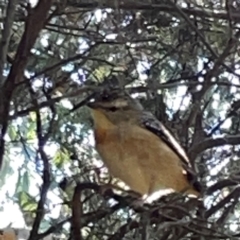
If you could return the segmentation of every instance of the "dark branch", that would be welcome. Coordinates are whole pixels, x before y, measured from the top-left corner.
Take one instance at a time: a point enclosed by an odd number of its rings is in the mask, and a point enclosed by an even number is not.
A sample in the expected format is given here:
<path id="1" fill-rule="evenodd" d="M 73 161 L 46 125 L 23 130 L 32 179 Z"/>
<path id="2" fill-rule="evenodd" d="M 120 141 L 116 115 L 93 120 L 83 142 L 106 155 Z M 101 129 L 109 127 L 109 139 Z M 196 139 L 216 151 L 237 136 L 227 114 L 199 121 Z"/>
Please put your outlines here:
<path id="1" fill-rule="evenodd" d="M 47 18 L 49 9 L 52 5 L 52 0 L 41 0 L 34 9 L 30 9 L 26 22 L 24 32 L 19 44 L 16 55 L 8 76 L 3 86 L 1 87 L 0 92 L 1 97 L 0 100 L 0 125 L 1 129 L 0 138 L 0 169 L 2 164 L 4 153 L 5 144 L 4 139 L 8 126 L 8 119 L 9 113 L 10 103 L 12 96 L 12 94 L 15 88 L 15 84 L 21 81 L 25 67 L 27 64 L 29 55 L 32 48 L 41 30 L 44 26 L 46 18 Z"/>
<path id="2" fill-rule="evenodd" d="M 11 30 L 14 20 L 15 11 L 17 3 L 17 0 L 9 0 L 8 3 L 5 20 L 3 24 L 2 37 L 0 45 L 0 84 L 1 86 L 4 82 L 3 81 L 3 76 L 4 64 L 5 64 L 8 51 L 8 48 L 11 34 Z"/>
<path id="3" fill-rule="evenodd" d="M 195 159 L 199 154 L 208 149 L 225 145 L 239 145 L 240 143 L 240 135 L 236 135 L 234 136 L 229 136 L 221 137 L 214 139 L 207 139 L 203 141 L 189 149 L 188 154 L 190 158 L 191 159 Z"/>

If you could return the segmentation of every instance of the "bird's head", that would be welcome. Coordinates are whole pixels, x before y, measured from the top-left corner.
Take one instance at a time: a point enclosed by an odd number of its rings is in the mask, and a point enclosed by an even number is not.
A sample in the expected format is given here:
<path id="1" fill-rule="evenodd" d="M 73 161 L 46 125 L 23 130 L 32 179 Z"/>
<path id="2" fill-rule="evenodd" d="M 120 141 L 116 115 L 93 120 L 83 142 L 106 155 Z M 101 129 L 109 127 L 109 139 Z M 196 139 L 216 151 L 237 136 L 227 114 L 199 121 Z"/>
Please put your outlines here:
<path id="1" fill-rule="evenodd" d="M 131 121 L 137 113 L 143 110 L 142 106 L 137 100 L 132 98 L 129 94 L 123 91 L 116 90 L 114 91 L 106 91 L 106 90 L 102 92 L 97 94 L 93 100 L 93 101 L 88 103 L 87 105 L 91 110 L 92 114 L 95 124 L 101 121 L 107 123 L 107 121 L 112 124 L 114 125 L 120 123 L 118 122 Z"/>

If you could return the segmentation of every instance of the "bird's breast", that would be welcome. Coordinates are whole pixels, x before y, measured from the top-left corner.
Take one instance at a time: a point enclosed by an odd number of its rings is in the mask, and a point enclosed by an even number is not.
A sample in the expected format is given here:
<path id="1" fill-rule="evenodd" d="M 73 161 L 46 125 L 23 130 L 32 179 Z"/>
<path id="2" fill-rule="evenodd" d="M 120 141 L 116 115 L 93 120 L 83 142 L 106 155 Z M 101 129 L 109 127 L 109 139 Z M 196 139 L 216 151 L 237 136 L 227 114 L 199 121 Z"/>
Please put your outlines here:
<path id="1" fill-rule="evenodd" d="M 171 177 L 171 173 L 168 172 L 170 168 L 173 172 L 176 165 L 178 173 L 182 169 L 178 166 L 179 160 L 174 158 L 172 152 L 157 136 L 146 130 L 137 126 L 120 125 L 120 126 L 107 130 L 99 129 L 95 131 L 96 147 L 102 159 L 108 168 L 111 175 L 120 179 L 128 185 L 132 189 L 140 193 L 145 194 L 150 191 L 149 187 L 158 179 L 158 188 L 161 187 L 161 180 L 162 176 Z"/>

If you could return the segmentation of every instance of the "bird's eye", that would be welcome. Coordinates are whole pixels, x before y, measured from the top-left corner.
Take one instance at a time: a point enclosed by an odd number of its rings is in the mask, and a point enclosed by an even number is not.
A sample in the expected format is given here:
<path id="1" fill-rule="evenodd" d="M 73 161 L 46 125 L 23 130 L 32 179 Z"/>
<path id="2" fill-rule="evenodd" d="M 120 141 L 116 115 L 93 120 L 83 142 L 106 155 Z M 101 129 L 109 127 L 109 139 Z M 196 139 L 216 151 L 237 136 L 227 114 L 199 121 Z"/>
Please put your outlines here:
<path id="1" fill-rule="evenodd" d="M 108 94 L 104 94 L 103 96 L 102 94 L 102 99 L 104 100 L 108 100 L 109 99 L 109 95 Z"/>
<path id="2" fill-rule="evenodd" d="M 109 108 L 110 111 L 115 112 L 117 109 L 117 107 L 113 107 Z"/>

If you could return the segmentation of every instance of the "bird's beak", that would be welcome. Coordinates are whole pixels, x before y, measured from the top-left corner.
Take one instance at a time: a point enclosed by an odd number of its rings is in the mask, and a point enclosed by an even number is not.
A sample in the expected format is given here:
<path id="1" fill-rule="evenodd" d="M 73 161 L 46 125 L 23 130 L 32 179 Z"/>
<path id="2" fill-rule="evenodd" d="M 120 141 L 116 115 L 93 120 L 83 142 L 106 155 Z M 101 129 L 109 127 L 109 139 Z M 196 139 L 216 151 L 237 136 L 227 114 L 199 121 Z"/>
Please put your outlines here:
<path id="1" fill-rule="evenodd" d="M 96 108 L 96 104 L 97 106 L 96 102 L 89 102 L 85 105 L 88 105 L 86 106 L 93 109 Z"/>
<path id="2" fill-rule="evenodd" d="M 93 101 L 95 102 L 90 102 L 86 105 L 90 108 L 93 109 L 101 108 L 101 104 L 97 102 Z"/>
<path id="3" fill-rule="evenodd" d="M 103 109 L 107 109 L 111 107 L 112 105 L 112 103 L 98 101 L 95 101 L 87 103 L 87 106 L 91 109 L 95 109 L 95 110 L 99 109 L 97 110 Z"/>

